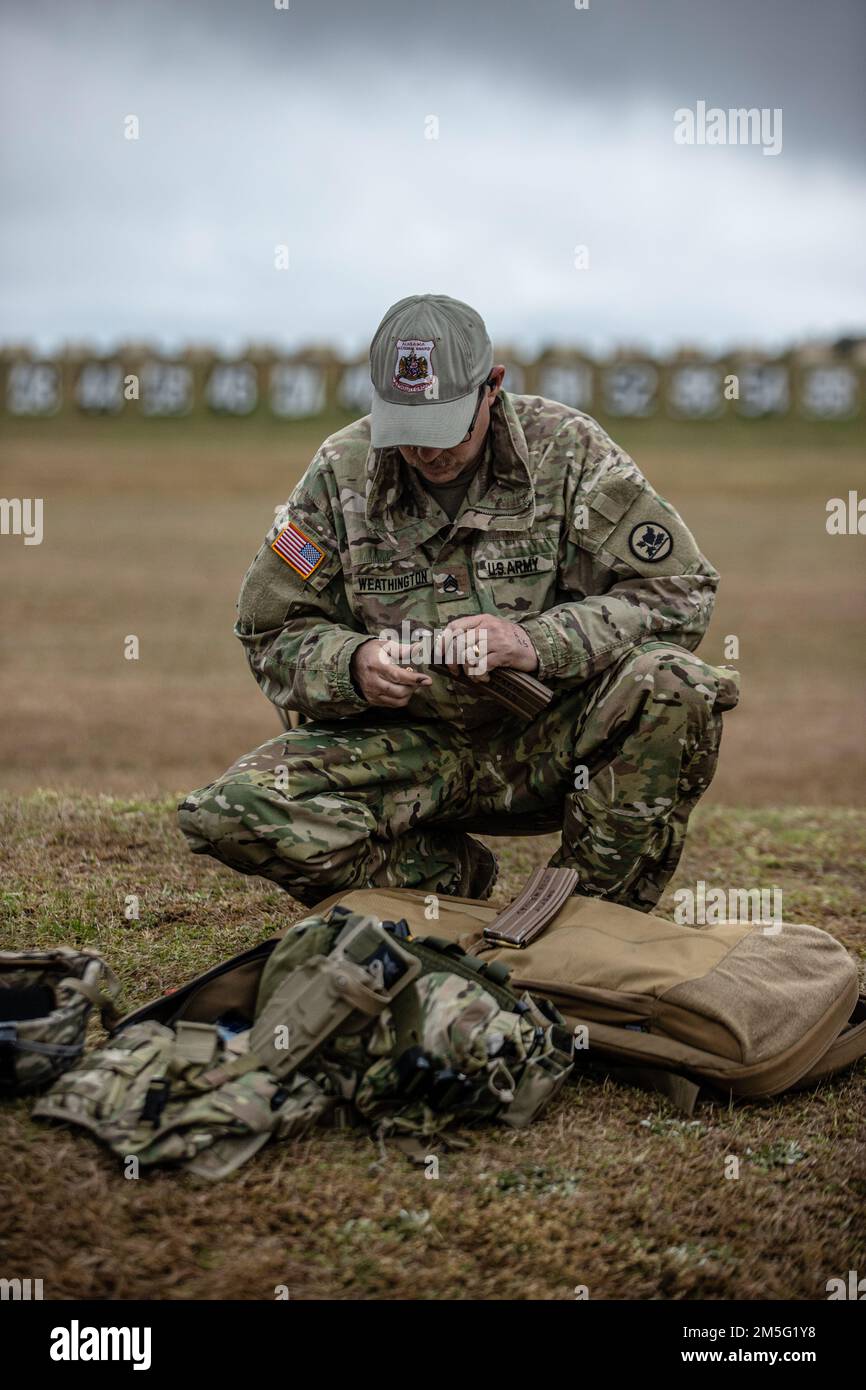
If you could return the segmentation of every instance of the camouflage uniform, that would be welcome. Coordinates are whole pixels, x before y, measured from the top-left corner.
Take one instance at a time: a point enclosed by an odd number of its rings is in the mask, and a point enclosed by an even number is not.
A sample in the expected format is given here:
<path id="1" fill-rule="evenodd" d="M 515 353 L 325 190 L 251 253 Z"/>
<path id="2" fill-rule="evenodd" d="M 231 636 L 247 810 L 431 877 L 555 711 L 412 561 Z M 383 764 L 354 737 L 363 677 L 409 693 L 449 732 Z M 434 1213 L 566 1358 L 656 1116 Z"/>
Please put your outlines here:
<path id="1" fill-rule="evenodd" d="M 715 772 L 723 710 L 737 703 L 736 675 L 691 655 L 709 623 L 718 578 L 682 521 L 593 419 L 543 398 L 501 394 L 493 407 L 488 451 L 453 525 L 394 449 L 372 450 L 365 417 L 325 441 L 245 575 L 236 630 L 263 692 L 280 708 L 299 710 L 312 721 L 273 739 L 181 804 L 179 821 L 192 846 L 246 873 L 268 876 L 306 903 L 353 886 L 399 885 L 444 893 L 465 892 L 472 858 L 461 821 L 490 815 L 560 818 L 563 844 L 552 862 L 577 867 L 582 891 L 648 910 L 657 900 L 679 859 L 689 813 Z M 402 711 L 368 706 L 352 684 L 350 662 L 359 644 L 405 621 L 425 630 L 480 612 L 521 622 L 539 653 L 538 677 L 556 691 L 552 705 L 528 726 L 509 716 L 482 687 L 475 693 L 438 668 Z M 289 522 L 324 556 L 306 580 L 270 546 Z"/>

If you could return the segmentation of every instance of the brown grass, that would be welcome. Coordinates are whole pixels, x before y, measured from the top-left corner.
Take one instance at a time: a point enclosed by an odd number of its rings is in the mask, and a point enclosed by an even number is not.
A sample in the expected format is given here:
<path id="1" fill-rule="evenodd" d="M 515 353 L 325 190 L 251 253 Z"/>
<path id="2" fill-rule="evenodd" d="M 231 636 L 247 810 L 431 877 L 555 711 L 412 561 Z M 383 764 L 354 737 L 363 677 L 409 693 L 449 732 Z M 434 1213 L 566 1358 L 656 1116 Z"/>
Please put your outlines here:
<path id="1" fill-rule="evenodd" d="M 440 1177 L 432 1181 L 393 1150 L 382 1158 L 362 1133 L 326 1131 L 263 1151 L 233 1178 L 214 1186 L 166 1170 L 126 1181 L 116 1160 L 88 1137 L 31 1121 L 26 1101 L 0 1108 L 0 1196 L 5 1214 L 0 1273 L 43 1279 L 46 1298 L 272 1299 L 283 1284 L 293 1298 L 572 1299 L 576 1285 L 587 1285 L 592 1298 L 824 1299 L 826 1280 L 864 1266 L 864 1130 L 866 1066 L 861 1066 L 810 1093 L 728 1108 L 704 1102 L 690 1122 L 653 1094 L 584 1074 L 536 1126 L 521 1134 L 495 1128 L 462 1133 L 468 1148 L 449 1152 L 439 1140 Z M 167 801 L 158 805 L 50 793 L 3 804 L 0 831 L 10 860 L 0 893 L 2 940 L 13 947 L 60 940 L 99 948 L 122 975 L 126 1004 L 133 1007 L 300 916 L 297 903 L 271 886 L 186 854 Z M 699 815 L 677 883 L 779 884 L 785 895 L 785 920 L 818 922 L 866 961 L 866 814 L 838 809 L 761 811 L 715 808 Z M 497 900 L 509 898 L 527 869 L 550 853 L 547 839 L 496 844 L 504 862 Z M 122 910 L 128 892 L 141 896 L 141 920 L 127 923 Z M 741 1159 L 739 1180 L 723 1177 L 729 1154 Z"/>

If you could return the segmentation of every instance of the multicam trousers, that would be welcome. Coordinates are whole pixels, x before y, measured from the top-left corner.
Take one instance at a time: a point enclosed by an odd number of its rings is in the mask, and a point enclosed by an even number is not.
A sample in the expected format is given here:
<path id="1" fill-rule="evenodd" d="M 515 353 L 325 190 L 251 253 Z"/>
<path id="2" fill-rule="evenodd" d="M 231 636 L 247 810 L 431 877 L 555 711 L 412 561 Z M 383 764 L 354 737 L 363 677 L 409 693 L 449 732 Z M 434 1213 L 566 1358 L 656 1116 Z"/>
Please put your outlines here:
<path id="1" fill-rule="evenodd" d="M 178 818 L 193 851 L 211 855 L 242 872 L 269 878 L 308 905 L 333 892 L 364 886 L 399 886 L 446 894 L 465 892 L 466 836 L 460 822 L 500 816 L 507 835 L 507 816 L 548 818 L 555 812 L 563 839 L 550 864 L 577 868 L 580 891 L 648 911 L 658 901 L 680 858 L 690 812 L 711 781 L 717 761 L 723 711 L 737 704 L 737 673 L 709 665 L 684 649 L 656 640 L 633 650 L 600 678 L 560 692 L 545 712 L 527 725 L 509 716 L 496 726 L 467 731 L 437 723 L 377 723 L 373 708 L 368 721 L 311 723 L 281 734 L 236 762 L 220 779 L 182 801 Z"/>

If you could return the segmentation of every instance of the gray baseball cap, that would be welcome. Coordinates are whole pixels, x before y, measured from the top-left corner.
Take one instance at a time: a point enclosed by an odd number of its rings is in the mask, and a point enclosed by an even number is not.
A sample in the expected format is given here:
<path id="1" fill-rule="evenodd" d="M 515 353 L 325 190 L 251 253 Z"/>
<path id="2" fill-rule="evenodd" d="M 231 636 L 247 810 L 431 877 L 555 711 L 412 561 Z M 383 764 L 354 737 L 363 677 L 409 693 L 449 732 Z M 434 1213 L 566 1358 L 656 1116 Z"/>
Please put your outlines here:
<path id="1" fill-rule="evenodd" d="M 467 432 L 478 402 L 480 387 L 493 367 L 493 347 L 481 316 L 467 304 L 444 295 L 426 295 L 407 297 L 389 308 L 377 330 L 370 347 L 370 365 L 373 393 L 371 424 L 373 448 L 403 445 L 446 448 L 460 444 Z"/>

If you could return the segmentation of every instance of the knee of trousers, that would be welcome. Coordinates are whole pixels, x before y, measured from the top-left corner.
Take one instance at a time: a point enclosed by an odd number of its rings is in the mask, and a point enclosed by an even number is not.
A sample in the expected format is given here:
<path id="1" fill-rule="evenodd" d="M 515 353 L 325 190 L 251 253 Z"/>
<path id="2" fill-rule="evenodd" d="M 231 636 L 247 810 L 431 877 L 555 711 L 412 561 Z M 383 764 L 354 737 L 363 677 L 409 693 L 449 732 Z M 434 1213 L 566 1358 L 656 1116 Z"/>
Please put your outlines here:
<path id="1" fill-rule="evenodd" d="M 342 809 L 332 801 L 321 805 L 304 798 L 294 800 L 269 783 L 256 782 L 243 773 L 237 776 L 230 773 L 219 781 L 186 797 L 178 808 L 179 825 L 193 852 L 209 854 L 240 870 L 275 878 L 300 874 L 308 881 L 330 887 L 337 871 L 353 864 L 362 855 L 373 828 L 363 808 L 346 806 Z"/>
<path id="2" fill-rule="evenodd" d="M 280 840 L 280 857 L 290 857 L 291 835 L 285 834 L 290 822 L 290 804 L 285 795 L 254 781 L 229 777 L 189 794 L 178 806 L 178 822 L 193 851 L 219 853 L 220 847 L 230 848 L 232 858 L 243 857 L 244 847 Z"/>
<path id="3" fill-rule="evenodd" d="M 638 694 L 648 689 L 653 700 L 668 707 L 681 709 L 691 728 L 697 732 L 703 731 L 719 717 L 714 712 L 719 690 L 719 673 L 692 652 L 672 644 L 654 643 L 641 646 L 634 650 L 622 665 L 621 680 Z"/>

